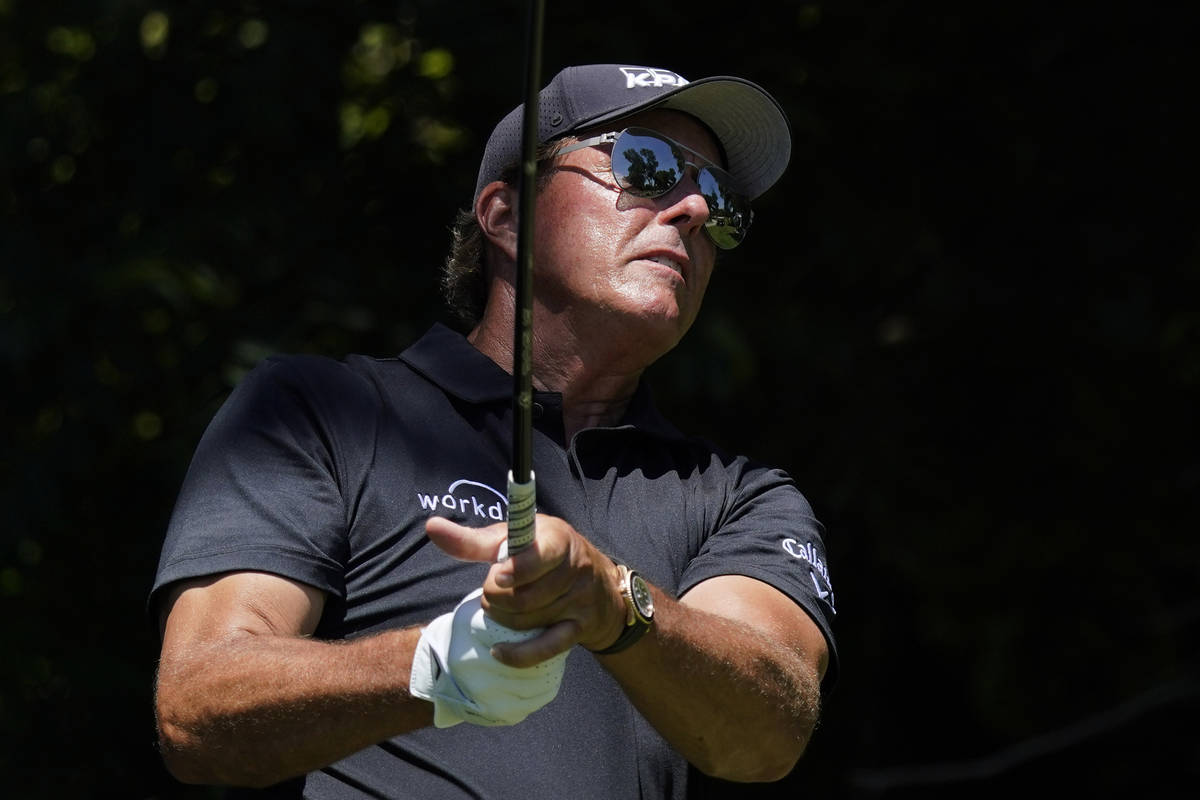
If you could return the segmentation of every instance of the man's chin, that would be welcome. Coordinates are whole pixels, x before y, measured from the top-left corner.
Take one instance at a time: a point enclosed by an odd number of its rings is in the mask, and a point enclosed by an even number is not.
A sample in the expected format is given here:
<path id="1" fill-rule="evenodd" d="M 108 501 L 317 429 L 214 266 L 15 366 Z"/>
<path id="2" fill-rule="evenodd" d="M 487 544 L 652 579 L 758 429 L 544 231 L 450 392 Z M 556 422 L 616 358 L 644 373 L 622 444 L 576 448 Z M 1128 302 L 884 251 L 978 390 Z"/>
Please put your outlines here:
<path id="1" fill-rule="evenodd" d="M 690 328 L 695 316 L 687 314 L 673 303 L 652 307 L 630 317 L 629 325 L 637 330 L 637 338 L 648 346 L 655 346 L 662 354 L 676 346 Z"/>

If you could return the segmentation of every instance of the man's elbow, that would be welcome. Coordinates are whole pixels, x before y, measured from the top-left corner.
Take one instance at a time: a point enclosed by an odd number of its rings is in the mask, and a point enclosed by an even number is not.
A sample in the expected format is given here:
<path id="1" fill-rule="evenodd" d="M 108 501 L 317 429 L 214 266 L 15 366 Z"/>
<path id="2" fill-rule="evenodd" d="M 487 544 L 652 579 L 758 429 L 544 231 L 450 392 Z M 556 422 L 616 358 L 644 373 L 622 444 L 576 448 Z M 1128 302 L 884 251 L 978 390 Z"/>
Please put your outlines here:
<path id="1" fill-rule="evenodd" d="M 156 691 L 155 706 L 159 753 L 168 772 L 178 781 L 188 784 L 217 784 L 216 776 L 205 758 L 205 744 L 191 716 L 186 713 L 189 705 L 178 703 L 173 687 L 160 681 Z"/>
<path id="2" fill-rule="evenodd" d="M 264 788 L 283 780 L 286 776 L 269 775 L 256 770 L 239 769 L 234 761 L 221 760 L 219 754 L 204 746 L 194 737 L 168 724 L 159 724 L 159 752 L 167 771 L 177 780 L 184 784 L 219 786 L 235 786 L 251 788 Z"/>
<path id="3" fill-rule="evenodd" d="M 781 780 L 791 773 L 803 755 L 807 742 L 807 736 L 801 739 L 789 738 L 767 747 L 748 741 L 746 747 L 728 749 L 722 752 L 709 753 L 705 759 L 692 761 L 695 767 L 708 776 L 733 782 L 752 783 L 767 783 Z"/>
<path id="4" fill-rule="evenodd" d="M 270 784 L 252 775 L 233 774 L 221 757 L 221 748 L 199 732 L 204 728 L 188 703 L 176 702 L 171 688 L 159 684 L 155 707 L 159 753 L 167 770 L 176 780 L 186 784 L 260 786 Z"/>
<path id="5" fill-rule="evenodd" d="M 199 756 L 200 750 L 193 736 L 189 735 L 185 729 L 164 719 L 160 713 L 158 724 L 158 747 L 160 755 L 167 770 L 176 780 L 188 784 L 198 784 L 215 783 L 214 777 L 207 769 Z"/>
<path id="6" fill-rule="evenodd" d="M 697 769 L 709 776 L 732 782 L 749 783 L 768 783 L 781 780 L 789 774 L 798 762 L 798 758 L 787 760 L 758 760 L 754 762 L 743 762 L 719 765 L 696 764 Z"/>

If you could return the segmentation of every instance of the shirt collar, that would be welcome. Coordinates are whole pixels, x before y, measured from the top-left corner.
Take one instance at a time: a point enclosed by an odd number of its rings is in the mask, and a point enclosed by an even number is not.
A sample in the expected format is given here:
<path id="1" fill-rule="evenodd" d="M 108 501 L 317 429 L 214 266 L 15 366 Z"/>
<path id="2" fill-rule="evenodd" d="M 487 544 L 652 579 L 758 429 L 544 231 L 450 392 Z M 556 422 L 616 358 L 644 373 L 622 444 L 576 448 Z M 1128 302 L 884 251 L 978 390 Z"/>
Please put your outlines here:
<path id="1" fill-rule="evenodd" d="M 401 354 L 400 358 L 417 371 L 449 393 L 462 400 L 472 403 L 485 403 L 511 399 L 513 388 L 512 376 L 493 361 L 470 344 L 463 335 L 440 323 L 435 323 L 424 335 Z"/>
<path id="2" fill-rule="evenodd" d="M 424 335 L 400 355 L 400 359 L 447 392 L 464 401 L 475 404 L 512 401 L 513 380 L 510 374 L 468 342 L 463 335 L 440 323 L 435 323 Z M 641 380 L 617 429 L 634 429 L 666 439 L 684 439 L 683 435 L 658 411 L 653 402 L 652 394 L 645 380 Z"/>

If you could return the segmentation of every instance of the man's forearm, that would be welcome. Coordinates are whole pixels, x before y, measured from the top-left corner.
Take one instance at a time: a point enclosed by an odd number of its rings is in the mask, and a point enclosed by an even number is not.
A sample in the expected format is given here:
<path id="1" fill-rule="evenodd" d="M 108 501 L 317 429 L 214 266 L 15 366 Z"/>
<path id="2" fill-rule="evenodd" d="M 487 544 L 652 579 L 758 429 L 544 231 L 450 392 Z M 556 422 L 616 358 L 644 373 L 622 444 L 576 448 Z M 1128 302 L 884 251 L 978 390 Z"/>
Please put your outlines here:
<path id="1" fill-rule="evenodd" d="M 414 627 L 347 642 L 328 643 L 300 637 L 240 633 L 178 655 L 165 653 L 157 680 L 156 707 L 163 759 L 174 775 L 184 782 L 255 786 L 268 785 L 325 766 L 380 740 L 432 723 L 432 704 L 409 695 L 410 661 L 421 631 Z"/>
<path id="2" fill-rule="evenodd" d="M 817 721 L 820 681 L 828 656 L 826 640 L 812 618 L 782 591 L 749 577 L 733 574 L 709 578 L 690 588 L 681 602 L 654 589 L 654 623 L 650 633 L 625 651 L 596 657 L 613 674 L 637 708 L 675 748 L 700 770 L 732 781 L 770 781 L 784 776 L 802 755 Z M 612 644 L 627 616 L 620 591 L 621 571 L 563 519 L 539 514 L 537 544 L 491 566 L 482 590 L 488 613 L 512 629 L 545 628 L 542 634 L 528 641 L 496 648 L 499 660 L 516 667 L 531 666 L 579 643 L 595 652 Z M 427 522 L 426 533 L 443 551 L 463 560 L 494 561 L 496 549 L 506 532 L 501 524 L 475 530 L 434 516 Z"/>
<path id="3" fill-rule="evenodd" d="M 738 621 L 682 604 L 655 590 L 655 629 L 636 646 L 616 655 L 600 657 L 638 709 L 679 752 L 704 773 L 734 781 L 771 781 L 785 776 L 803 753 L 817 721 L 819 709 L 819 676 L 813 661 L 798 650 Z"/>

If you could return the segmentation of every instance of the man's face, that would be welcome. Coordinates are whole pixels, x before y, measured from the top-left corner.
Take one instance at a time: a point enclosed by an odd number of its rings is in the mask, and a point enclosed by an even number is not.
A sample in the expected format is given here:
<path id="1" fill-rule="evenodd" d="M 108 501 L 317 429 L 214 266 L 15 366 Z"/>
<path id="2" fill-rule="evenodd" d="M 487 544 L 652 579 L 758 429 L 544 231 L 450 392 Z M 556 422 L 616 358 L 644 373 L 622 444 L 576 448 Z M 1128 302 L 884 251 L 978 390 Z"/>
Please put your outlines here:
<path id="1" fill-rule="evenodd" d="M 540 301 L 552 312 L 570 313 L 597 332 L 608 330 L 632 333 L 642 342 L 665 352 L 678 342 L 696 318 L 713 268 L 716 249 L 703 230 L 709 208 L 696 185 L 693 168 L 669 193 L 656 198 L 640 198 L 619 190 L 610 173 L 611 144 L 577 150 L 559 158 L 550 179 L 538 197 L 534 284 Z M 631 126 L 650 128 L 718 162 L 718 149 L 710 133 L 694 119 L 680 112 L 652 111 L 624 119 L 602 130 L 618 130 Z"/>

